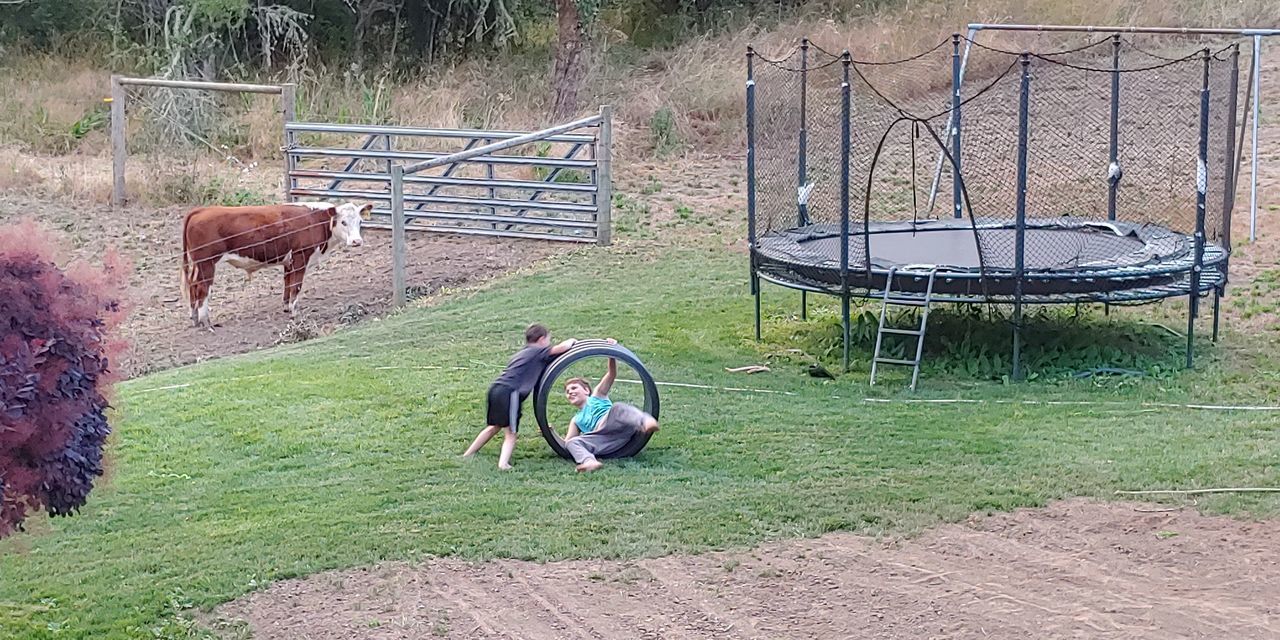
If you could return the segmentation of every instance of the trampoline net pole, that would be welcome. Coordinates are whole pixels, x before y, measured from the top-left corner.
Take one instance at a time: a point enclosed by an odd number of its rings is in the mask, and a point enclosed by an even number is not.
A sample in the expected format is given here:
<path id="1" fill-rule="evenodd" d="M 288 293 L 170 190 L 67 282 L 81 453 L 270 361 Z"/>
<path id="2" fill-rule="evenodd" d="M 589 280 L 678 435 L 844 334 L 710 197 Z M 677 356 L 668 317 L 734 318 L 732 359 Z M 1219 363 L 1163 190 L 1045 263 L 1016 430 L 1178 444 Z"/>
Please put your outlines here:
<path id="1" fill-rule="evenodd" d="M 1120 59 L 1121 39 L 1119 34 L 1114 34 L 1112 38 L 1113 51 L 1112 56 L 1110 116 L 1109 158 L 1108 171 L 1108 220 L 1116 220 L 1116 207 L 1117 191 L 1121 175 L 1120 166 L 1118 162 L 1119 107 L 1120 89 Z"/>
<path id="2" fill-rule="evenodd" d="M 1230 71 L 1227 116 L 1225 160 L 1225 183 L 1221 224 L 1219 241 L 1229 252 L 1231 248 L 1231 224 L 1238 181 L 1238 165 L 1235 158 L 1238 107 L 1238 95 L 1239 88 L 1240 54 L 1239 43 L 1233 44 L 1230 60 Z M 1223 277 L 1228 275 L 1229 257 L 1223 268 Z"/>
<path id="3" fill-rule="evenodd" d="M 960 50 L 960 37 L 958 33 L 952 36 L 953 47 L 952 60 L 952 96 L 951 107 L 952 111 L 950 123 L 952 134 L 951 144 L 952 148 L 953 174 L 952 185 L 953 207 L 953 216 L 957 219 L 963 218 L 961 196 L 961 162 L 961 76 L 962 72 Z"/>
<path id="4" fill-rule="evenodd" d="M 842 319 L 843 339 L 843 369 L 848 372 L 850 365 L 850 293 L 848 284 L 849 266 L 850 177 L 851 135 L 851 102 L 850 67 L 852 59 L 847 49 L 842 55 L 843 79 L 841 86 L 841 196 L 841 239 L 840 246 Z"/>
<path id="5" fill-rule="evenodd" d="M 967 33 L 963 52 L 960 56 L 958 72 L 953 65 L 952 84 L 951 89 L 953 96 L 961 96 L 964 77 L 977 29 L 970 28 Z M 940 148 L 933 172 L 926 210 L 931 214 L 935 207 L 946 159 L 946 153 Z M 946 126 L 943 139 L 946 144 L 953 144 L 952 136 L 958 132 L 959 121 L 956 106 L 961 99 L 957 97 L 952 100 L 951 115 Z M 959 143 L 954 143 L 953 157 L 958 158 Z M 963 217 L 963 213 L 957 208 L 954 213 L 957 218 Z M 958 180 L 958 173 L 953 166 L 953 181 Z M 953 190 L 953 200 L 955 195 Z"/>
<path id="6" fill-rule="evenodd" d="M 807 179 L 807 140 L 808 136 L 807 119 L 807 97 L 809 38 L 803 38 L 801 45 L 800 86 L 800 120 L 797 163 L 798 167 L 797 192 L 797 203 L 799 215 L 798 226 L 804 226 L 809 224 L 809 220 L 807 199 L 803 195 Z M 807 320 L 807 291 L 801 290 L 801 320 Z"/>
<path id="7" fill-rule="evenodd" d="M 801 45 L 799 122 L 797 164 L 798 171 L 797 186 L 798 226 L 806 226 L 809 222 L 807 200 L 801 195 L 807 179 L 807 97 L 809 40 L 804 38 Z"/>
<path id="8" fill-rule="evenodd" d="M 1014 312 L 1013 370 L 1011 375 L 1015 381 L 1022 379 L 1021 360 L 1022 301 L 1023 281 L 1025 270 L 1026 197 L 1028 178 L 1028 121 L 1030 81 L 1030 55 L 1023 53 L 1020 60 L 1021 78 L 1019 93 L 1017 165 L 1015 259 L 1014 272 L 1015 281 Z"/>
<path id="9" fill-rule="evenodd" d="M 1199 135 L 1197 155 L 1196 198 L 1196 227 L 1194 235 L 1194 262 L 1190 276 L 1191 282 L 1189 298 L 1187 342 L 1187 368 L 1193 368 L 1193 352 L 1195 320 L 1198 314 L 1201 275 L 1202 276 L 1205 233 L 1205 223 L 1208 181 L 1208 138 L 1209 134 L 1210 72 L 1211 52 L 1207 48 L 1202 51 L 1202 78 L 1200 96 Z"/>
<path id="10" fill-rule="evenodd" d="M 755 339 L 760 341 L 761 335 L 760 286 L 756 268 L 756 179 L 755 156 L 755 106 L 754 51 L 752 47 L 748 46 L 746 56 L 747 60 L 746 105 L 747 149 L 747 204 L 748 224 L 749 274 L 750 292 L 755 298 Z"/>

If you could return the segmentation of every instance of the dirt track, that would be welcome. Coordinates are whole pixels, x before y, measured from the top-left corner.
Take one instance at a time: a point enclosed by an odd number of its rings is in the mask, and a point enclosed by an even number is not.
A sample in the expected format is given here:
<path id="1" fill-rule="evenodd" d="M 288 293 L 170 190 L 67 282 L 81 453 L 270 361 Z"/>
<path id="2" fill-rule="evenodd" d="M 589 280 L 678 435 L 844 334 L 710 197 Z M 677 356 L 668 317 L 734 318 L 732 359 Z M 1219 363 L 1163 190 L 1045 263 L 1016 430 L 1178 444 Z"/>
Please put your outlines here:
<path id="1" fill-rule="evenodd" d="M 476 564 L 441 559 L 420 567 L 395 564 L 286 581 L 220 608 L 220 617 L 248 620 L 255 638 L 597 638 L 1042 638 L 1280 638 L 1280 533 L 1270 526 L 1196 514 L 1192 509 L 1154 513 L 1155 505 L 1073 500 L 938 528 L 916 539 L 884 544 L 847 534 L 769 544 L 751 551 L 621 562 L 583 561 L 544 564 L 510 561 Z"/>

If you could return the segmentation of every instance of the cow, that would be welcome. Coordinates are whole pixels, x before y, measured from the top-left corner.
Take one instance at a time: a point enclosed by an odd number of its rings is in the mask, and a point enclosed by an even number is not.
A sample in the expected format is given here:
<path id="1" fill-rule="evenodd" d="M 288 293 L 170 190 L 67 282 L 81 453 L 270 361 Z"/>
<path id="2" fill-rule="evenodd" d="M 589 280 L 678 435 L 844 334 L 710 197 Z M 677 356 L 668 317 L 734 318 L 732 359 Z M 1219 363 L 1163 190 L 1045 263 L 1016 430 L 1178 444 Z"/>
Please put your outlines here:
<path id="1" fill-rule="evenodd" d="M 323 257 L 341 246 L 358 247 L 362 246 L 361 221 L 370 219 L 372 205 L 357 206 L 351 203 L 300 202 L 258 206 L 214 206 L 195 208 L 184 217 L 182 229 L 181 283 L 183 300 L 190 306 L 192 324 L 210 326 L 208 300 L 216 266 L 221 261 L 245 271 L 248 278 L 264 267 L 279 265 L 284 267 L 284 312 L 291 315 L 295 312 L 305 272 L 319 263 Z"/>

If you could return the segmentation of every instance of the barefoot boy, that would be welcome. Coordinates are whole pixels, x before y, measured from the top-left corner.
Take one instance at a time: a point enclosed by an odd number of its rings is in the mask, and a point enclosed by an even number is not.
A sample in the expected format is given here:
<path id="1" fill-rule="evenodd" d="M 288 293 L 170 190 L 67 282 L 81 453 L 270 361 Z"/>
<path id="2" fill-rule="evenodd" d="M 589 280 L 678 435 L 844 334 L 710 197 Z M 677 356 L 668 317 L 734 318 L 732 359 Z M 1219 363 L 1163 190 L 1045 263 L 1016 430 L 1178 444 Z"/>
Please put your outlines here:
<path id="1" fill-rule="evenodd" d="M 608 397 L 617 374 L 615 358 L 609 358 L 605 374 L 593 390 L 586 379 L 579 377 L 569 380 L 565 385 L 565 398 L 580 411 L 571 419 L 565 445 L 577 464 L 575 468 L 580 472 L 588 472 L 600 469 L 604 465 L 596 458 L 619 450 L 638 432 L 652 434 L 659 429 L 657 419 L 635 406 L 625 403 L 615 403 Z M 608 339 L 609 344 L 616 344 L 616 340 Z"/>
<path id="2" fill-rule="evenodd" d="M 487 427 L 483 429 L 463 455 L 470 458 L 502 429 L 506 427 L 498 467 L 504 470 L 511 469 L 510 460 L 516 443 L 518 426 L 524 400 L 532 393 L 534 386 L 551 360 L 570 349 L 577 341 L 571 338 L 552 347 L 548 330 L 542 324 L 532 324 L 525 330 L 526 345 L 512 357 L 504 370 L 489 387 L 487 398 Z"/>

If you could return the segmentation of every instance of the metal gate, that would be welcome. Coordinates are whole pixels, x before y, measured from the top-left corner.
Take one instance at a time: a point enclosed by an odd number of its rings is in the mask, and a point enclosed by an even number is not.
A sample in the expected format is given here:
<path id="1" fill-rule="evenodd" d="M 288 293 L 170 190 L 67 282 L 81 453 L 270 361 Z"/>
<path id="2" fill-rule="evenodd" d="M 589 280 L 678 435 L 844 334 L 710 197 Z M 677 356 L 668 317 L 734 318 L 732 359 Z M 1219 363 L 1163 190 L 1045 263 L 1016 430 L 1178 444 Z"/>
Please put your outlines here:
<path id="1" fill-rule="evenodd" d="M 610 108 L 605 106 L 598 115 L 536 132 L 291 122 L 286 124 L 287 186 L 290 201 L 317 198 L 373 202 L 372 227 L 393 228 L 392 167 L 405 168 L 401 201 L 405 230 L 439 232 L 610 244 Z"/>

